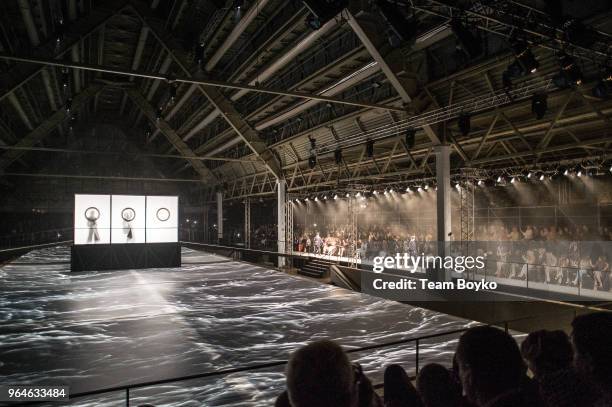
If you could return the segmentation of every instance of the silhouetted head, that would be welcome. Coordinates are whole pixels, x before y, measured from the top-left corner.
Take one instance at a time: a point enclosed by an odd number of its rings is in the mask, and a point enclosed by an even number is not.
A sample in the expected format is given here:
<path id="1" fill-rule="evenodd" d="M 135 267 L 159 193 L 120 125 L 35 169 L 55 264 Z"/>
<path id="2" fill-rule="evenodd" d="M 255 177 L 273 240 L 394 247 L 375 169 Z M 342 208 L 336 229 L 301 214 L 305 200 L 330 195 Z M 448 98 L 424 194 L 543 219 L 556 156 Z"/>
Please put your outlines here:
<path id="1" fill-rule="evenodd" d="M 521 354 L 536 377 L 571 367 L 573 356 L 573 352 L 569 338 L 566 333 L 560 330 L 552 331 L 541 330 L 530 333 L 521 345 Z"/>
<path id="2" fill-rule="evenodd" d="M 479 405 L 483 405 L 492 399 L 510 390 L 518 389 L 525 376 L 526 368 L 515 340 L 509 335 L 503 331 L 489 326 L 479 326 L 468 330 L 460 338 L 456 353 L 456 359 L 459 372 L 459 376 L 464 392 L 470 401 Z"/>
<path id="3" fill-rule="evenodd" d="M 578 371 L 585 376 L 588 380 L 600 385 L 608 394 L 612 393 L 610 384 L 612 381 L 612 353 L 611 349 L 612 327 L 612 313 L 606 312 L 596 312 L 576 317 L 572 323 L 572 341 L 574 349 L 574 362 Z"/>
<path id="4" fill-rule="evenodd" d="M 305 346 L 297 350 L 290 358 L 286 371 L 288 396 L 293 407 L 354 407 L 357 400 L 357 388 L 354 370 L 346 354 L 338 344 L 328 340 L 321 340 Z"/>
<path id="5" fill-rule="evenodd" d="M 421 369 L 417 377 L 416 386 L 425 407 L 457 407 L 461 405 L 461 395 L 459 387 L 453 378 L 450 371 L 443 366 L 438 364 L 433 363 L 427 365 Z"/>

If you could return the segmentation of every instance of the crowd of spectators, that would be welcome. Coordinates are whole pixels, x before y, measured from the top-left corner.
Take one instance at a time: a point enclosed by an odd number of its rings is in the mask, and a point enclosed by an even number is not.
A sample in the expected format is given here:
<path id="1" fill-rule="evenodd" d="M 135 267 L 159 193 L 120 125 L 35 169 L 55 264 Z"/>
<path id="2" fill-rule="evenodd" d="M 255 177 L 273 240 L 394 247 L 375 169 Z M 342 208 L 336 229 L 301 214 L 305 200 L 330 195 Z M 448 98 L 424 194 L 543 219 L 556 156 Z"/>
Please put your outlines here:
<path id="1" fill-rule="evenodd" d="M 460 336 L 450 369 L 438 364 L 428 364 L 417 373 L 415 386 L 402 366 L 395 364 L 387 366 L 384 375 L 384 395 L 380 397 L 358 363 L 351 363 L 347 355 L 339 345 L 332 341 L 321 340 L 302 347 L 292 355 L 286 369 L 286 389 L 276 400 L 276 407 L 514 407 L 612 407 L 612 348 L 609 342 L 612 335 L 612 313 L 599 312 L 578 316 L 572 323 L 573 331 L 570 339 L 563 331 L 537 331 L 528 335 L 519 348 L 514 338 L 502 330 L 489 326 L 472 327 Z"/>
<path id="2" fill-rule="evenodd" d="M 474 270 L 481 274 L 509 279 L 610 291 L 610 260 L 609 255 L 612 251 L 612 229 L 607 227 L 593 228 L 586 225 L 556 226 L 538 226 L 529 224 L 523 228 L 496 223 L 489 226 L 477 226 L 472 243 L 466 245 L 455 239 L 451 239 L 451 249 L 456 256 L 467 247 L 470 255 L 487 257 L 485 270 Z M 299 228 L 294 231 L 293 251 L 323 256 L 336 256 L 370 261 L 376 256 L 394 256 L 398 253 L 413 255 L 434 255 L 437 248 L 432 226 L 414 226 L 407 224 L 401 228 L 396 225 L 378 225 L 358 226 L 353 233 L 349 225 L 322 226 L 309 228 Z M 353 240 L 353 234 L 358 238 Z"/>

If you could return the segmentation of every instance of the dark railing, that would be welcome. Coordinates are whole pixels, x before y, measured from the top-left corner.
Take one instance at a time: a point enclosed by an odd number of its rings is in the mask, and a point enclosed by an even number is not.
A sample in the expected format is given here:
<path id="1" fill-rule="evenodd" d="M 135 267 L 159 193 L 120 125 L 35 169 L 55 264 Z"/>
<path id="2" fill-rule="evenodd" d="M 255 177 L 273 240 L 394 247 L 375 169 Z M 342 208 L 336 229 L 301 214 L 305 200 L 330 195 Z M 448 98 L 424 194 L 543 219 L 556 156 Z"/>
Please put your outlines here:
<path id="1" fill-rule="evenodd" d="M 70 239 L 73 235 L 73 228 L 55 228 L 46 230 L 27 232 L 21 232 L 0 236 L 0 248 L 2 249 L 49 243 Z"/>

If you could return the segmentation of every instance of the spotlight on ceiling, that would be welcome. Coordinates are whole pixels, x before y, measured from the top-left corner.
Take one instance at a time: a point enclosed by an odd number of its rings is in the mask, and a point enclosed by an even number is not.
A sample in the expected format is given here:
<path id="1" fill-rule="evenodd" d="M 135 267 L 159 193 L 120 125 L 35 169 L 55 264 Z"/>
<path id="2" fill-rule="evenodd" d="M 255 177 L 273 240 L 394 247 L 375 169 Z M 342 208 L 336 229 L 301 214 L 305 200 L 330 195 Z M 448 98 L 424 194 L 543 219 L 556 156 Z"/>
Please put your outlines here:
<path id="1" fill-rule="evenodd" d="M 601 78 L 592 90 L 593 96 L 600 99 L 608 99 L 612 93 L 612 69 L 608 69 L 608 70 Z"/>
<path id="2" fill-rule="evenodd" d="M 522 40 L 517 40 L 513 45 L 513 49 L 517 60 L 522 67 L 525 72 L 535 73 L 539 67 L 539 63 L 536 59 L 531 50 L 526 42 Z"/>
<path id="3" fill-rule="evenodd" d="M 407 129 L 406 128 L 405 139 L 406 148 L 410 150 L 410 149 L 414 148 L 416 139 L 416 130 L 411 127 Z"/>
<path id="4" fill-rule="evenodd" d="M 563 75 L 569 84 L 574 85 L 581 85 L 583 80 L 582 72 L 580 68 L 572 57 L 562 52 L 559 57 L 559 62 L 561 69 Z"/>
<path id="5" fill-rule="evenodd" d="M 342 163 L 342 158 L 343 158 L 342 154 L 342 150 L 339 148 L 337 148 L 334 152 L 334 156 L 335 162 L 338 166 L 339 165 Z"/>
<path id="6" fill-rule="evenodd" d="M 547 102 L 547 93 L 537 93 L 532 96 L 532 112 L 538 120 L 542 119 L 545 115 L 547 111 L 548 107 Z"/>
<path id="7" fill-rule="evenodd" d="M 581 177 L 583 174 L 583 170 L 581 166 L 577 165 L 575 168 L 575 172 L 578 177 Z"/>
<path id="8" fill-rule="evenodd" d="M 374 156 L 374 141 L 372 140 L 368 140 L 366 143 L 366 149 L 367 157 L 371 158 L 372 157 Z"/>
<path id="9" fill-rule="evenodd" d="M 466 113 L 463 113 L 459 116 L 458 121 L 458 125 L 461 135 L 464 137 L 468 136 L 470 132 L 471 126 L 471 122 L 470 115 Z"/>

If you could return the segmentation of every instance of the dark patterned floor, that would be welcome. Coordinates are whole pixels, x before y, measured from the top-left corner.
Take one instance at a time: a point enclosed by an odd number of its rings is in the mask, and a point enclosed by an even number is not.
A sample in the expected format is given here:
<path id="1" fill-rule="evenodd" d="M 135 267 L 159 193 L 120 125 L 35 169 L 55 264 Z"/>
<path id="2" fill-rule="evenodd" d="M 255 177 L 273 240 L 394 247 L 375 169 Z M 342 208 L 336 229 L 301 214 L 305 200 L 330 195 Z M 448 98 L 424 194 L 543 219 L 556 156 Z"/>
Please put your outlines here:
<path id="1" fill-rule="evenodd" d="M 69 247 L 56 247 L 32 252 L 0 268 L 0 384 L 69 384 L 72 393 L 119 385 L 167 378 L 286 359 L 291 352 L 303 344 L 318 338 L 332 338 L 348 349 L 464 327 L 472 322 L 294 277 L 275 271 L 183 248 L 183 267 L 174 269 L 125 270 L 108 272 L 69 273 Z M 282 367 L 136 390 L 130 395 L 134 406 L 147 402 L 159 406 L 268 406 L 283 387 Z M 414 368 L 414 346 L 402 345 L 352 355 L 376 381 L 380 380 L 383 366 L 389 363 L 402 363 L 411 372 Z M 420 343 L 422 360 L 449 363 L 457 334 Z M 113 406 L 125 405 L 123 392 L 73 400 L 70 405 Z"/>

